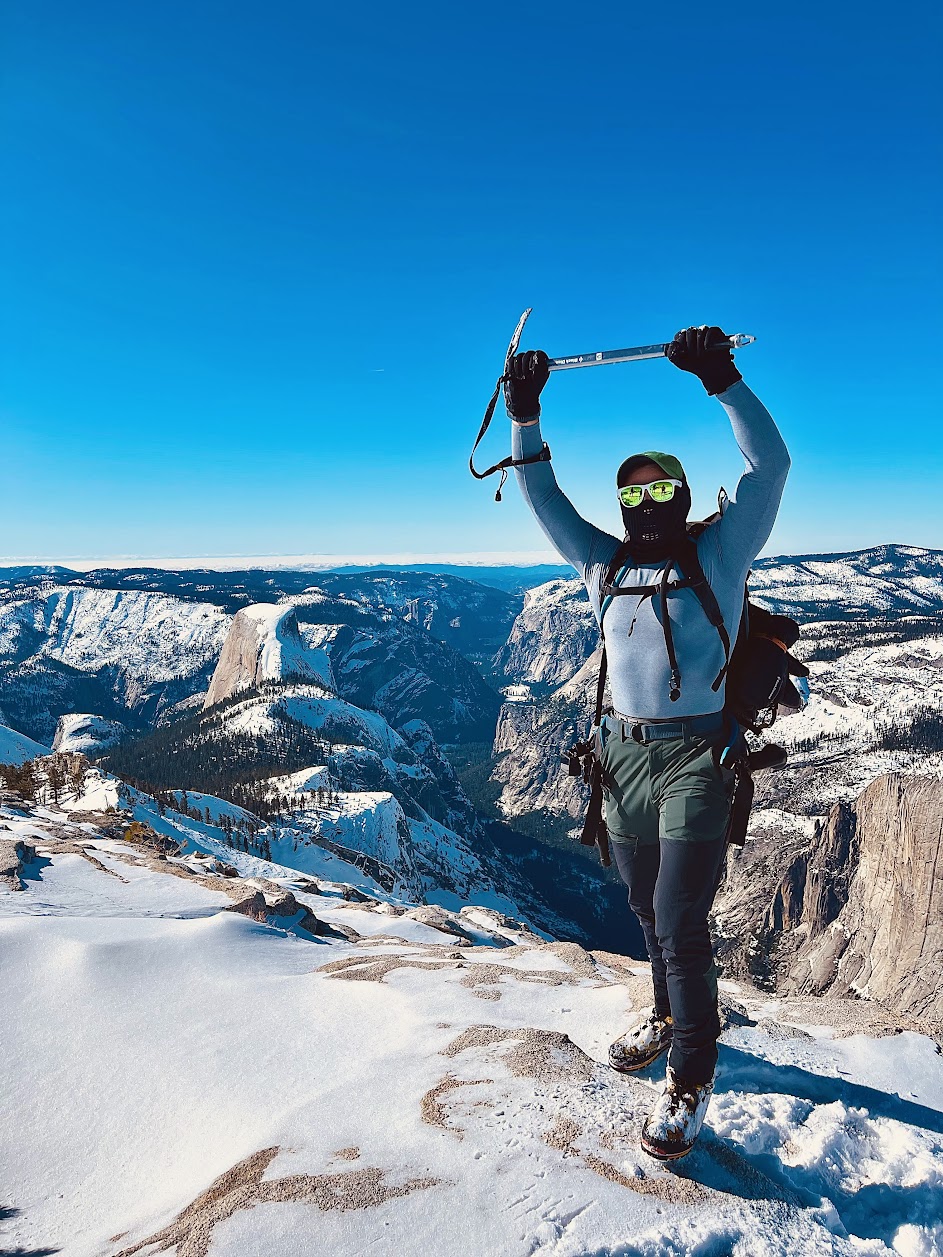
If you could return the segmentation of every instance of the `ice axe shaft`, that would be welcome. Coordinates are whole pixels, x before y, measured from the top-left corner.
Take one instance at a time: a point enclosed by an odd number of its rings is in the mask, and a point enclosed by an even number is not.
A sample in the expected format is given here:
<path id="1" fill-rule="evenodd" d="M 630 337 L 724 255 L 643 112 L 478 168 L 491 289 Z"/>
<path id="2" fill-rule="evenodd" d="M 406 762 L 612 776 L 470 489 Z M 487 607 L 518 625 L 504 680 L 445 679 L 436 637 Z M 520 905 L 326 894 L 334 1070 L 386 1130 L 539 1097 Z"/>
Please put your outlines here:
<path id="1" fill-rule="evenodd" d="M 616 350 L 602 351 L 550 359 L 549 368 L 551 372 L 556 371 L 657 358 L 666 355 L 670 342 Z M 755 342 L 755 337 L 748 334 L 733 334 L 725 340 L 711 345 L 711 349 L 738 349 Z"/>

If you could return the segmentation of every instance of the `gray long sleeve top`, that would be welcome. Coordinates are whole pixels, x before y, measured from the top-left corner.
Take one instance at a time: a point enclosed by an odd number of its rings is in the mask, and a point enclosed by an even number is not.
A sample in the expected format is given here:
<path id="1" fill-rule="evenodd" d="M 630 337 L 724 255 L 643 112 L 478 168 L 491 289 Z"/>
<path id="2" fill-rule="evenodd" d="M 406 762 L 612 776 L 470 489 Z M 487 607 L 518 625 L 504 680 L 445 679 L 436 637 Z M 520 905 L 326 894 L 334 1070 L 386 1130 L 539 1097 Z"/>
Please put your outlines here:
<path id="1" fill-rule="evenodd" d="M 612 703 L 617 712 L 638 719 L 671 719 L 720 711 L 724 702 L 724 685 L 715 693 L 710 687 L 724 663 L 724 652 L 717 630 L 710 624 L 696 595 L 687 588 L 669 594 L 669 612 L 678 660 L 683 675 L 682 694 L 676 703 L 669 700 L 670 672 L 658 599 L 627 595 L 613 599 L 604 616 Z M 744 584 L 750 567 L 772 532 L 790 464 L 788 452 L 771 415 L 744 382 L 739 381 L 717 397 L 728 415 L 746 468 L 721 517 L 697 538 L 698 559 L 720 605 L 731 640 L 735 641 L 742 611 Z M 600 584 L 621 541 L 582 518 L 559 487 L 549 461 L 514 468 L 523 496 L 552 545 L 583 577 L 597 620 L 600 616 Z M 513 424 L 512 453 L 515 459 L 538 453 L 543 443 L 539 423 L 528 426 Z M 626 569 L 620 585 L 652 584 L 659 576 L 665 563 L 651 563 Z"/>

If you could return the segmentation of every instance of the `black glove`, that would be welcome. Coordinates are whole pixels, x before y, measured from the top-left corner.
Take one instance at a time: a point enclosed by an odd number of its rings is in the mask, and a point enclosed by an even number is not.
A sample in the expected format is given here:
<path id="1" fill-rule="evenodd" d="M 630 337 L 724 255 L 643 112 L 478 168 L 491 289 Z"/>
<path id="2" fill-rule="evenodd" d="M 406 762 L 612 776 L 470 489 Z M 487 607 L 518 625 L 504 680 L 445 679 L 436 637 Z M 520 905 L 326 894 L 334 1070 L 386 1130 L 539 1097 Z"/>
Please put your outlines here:
<path id="1" fill-rule="evenodd" d="M 690 327 L 677 332 L 665 354 L 673 364 L 680 369 L 694 374 L 699 378 L 709 395 L 721 393 L 742 378 L 734 363 L 730 348 L 710 348 L 719 342 L 727 339 L 725 334 L 718 326 L 705 327 Z"/>
<path id="2" fill-rule="evenodd" d="M 519 353 L 511 358 L 504 384 L 504 388 L 507 411 L 512 418 L 520 420 L 540 416 L 539 396 L 550 375 L 548 355 L 542 350 Z"/>

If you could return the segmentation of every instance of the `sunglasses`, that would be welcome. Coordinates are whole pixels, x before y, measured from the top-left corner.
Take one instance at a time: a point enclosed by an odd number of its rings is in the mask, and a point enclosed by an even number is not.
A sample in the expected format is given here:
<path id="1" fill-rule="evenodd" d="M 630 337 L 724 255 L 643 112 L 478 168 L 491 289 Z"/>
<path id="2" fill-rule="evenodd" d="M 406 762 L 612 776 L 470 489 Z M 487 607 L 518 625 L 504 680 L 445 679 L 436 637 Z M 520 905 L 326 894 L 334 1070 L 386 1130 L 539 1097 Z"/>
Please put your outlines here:
<path id="1" fill-rule="evenodd" d="M 676 490 L 682 486 L 682 481 L 677 479 L 660 479 L 648 484 L 634 484 L 621 487 L 618 491 L 619 500 L 623 506 L 631 508 L 639 506 L 642 502 L 645 492 L 649 493 L 651 500 L 657 503 L 666 503 L 672 499 Z"/>

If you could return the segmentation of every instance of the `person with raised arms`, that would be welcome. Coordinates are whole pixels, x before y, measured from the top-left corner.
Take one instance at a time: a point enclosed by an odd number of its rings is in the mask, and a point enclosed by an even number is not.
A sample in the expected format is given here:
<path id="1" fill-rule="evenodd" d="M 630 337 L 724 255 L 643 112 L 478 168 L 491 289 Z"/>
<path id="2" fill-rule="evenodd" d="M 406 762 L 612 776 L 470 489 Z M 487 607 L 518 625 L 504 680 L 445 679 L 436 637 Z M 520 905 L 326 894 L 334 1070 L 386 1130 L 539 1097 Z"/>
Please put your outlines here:
<path id="1" fill-rule="evenodd" d="M 721 328 L 701 326 L 679 330 L 666 352 L 674 366 L 695 376 L 725 410 L 746 465 L 735 492 L 708 526 L 689 535 L 690 490 L 682 462 L 673 454 L 649 450 L 626 457 L 616 472 L 615 489 L 625 531 L 621 540 L 582 518 L 557 484 L 540 430 L 540 394 L 550 375 L 548 355 L 536 350 L 510 357 L 503 388 L 512 425 L 512 464 L 524 498 L 553 547 L 583 578 L 598 622 L 605 617 L 612 709 L 601 724 L 599 757 L 605 796 L 605 822 L 614 858 L 643 932 L 652 968 L 654 1003 L 634 1026 L 610 1046 L 611 1067 L 627 1074 L 645 1067 L 668 1050 L 665 1084 L 643 1126 L 640 1144 L 650 1156 L 669 1161 L 689 1153 L 701 1129 L 712 1092 L 720 1030 L 716 975 L 708 919 L 725 860 L 735 773 L 721 759 L 730 735 L 724 705 L 729 642 L 737 639 L 748 571 L 772 532 L 790 464 L 789 454 L 771 415 L 741 378 Z M 727 627 L 721 633 L 692 586 L 693 567 L 702 571 Z"/>

